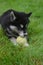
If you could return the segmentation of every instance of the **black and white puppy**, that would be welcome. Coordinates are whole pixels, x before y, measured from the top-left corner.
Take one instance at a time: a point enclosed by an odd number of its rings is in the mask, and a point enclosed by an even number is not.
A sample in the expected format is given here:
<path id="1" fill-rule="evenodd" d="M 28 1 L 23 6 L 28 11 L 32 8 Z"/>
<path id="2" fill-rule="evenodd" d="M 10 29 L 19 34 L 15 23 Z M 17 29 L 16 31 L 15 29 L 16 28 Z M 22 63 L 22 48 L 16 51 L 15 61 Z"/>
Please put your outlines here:
<path id="1" fill-rule="evenodd" d="M 12 9 L 9 10 L 3 13 L 0 17 L 0 25 L 1 23 L 3 30 L 4 28 L 5 33 L 8 37 L 9 38 L 12 40 L 12 39 L 15 40 L 12 38 L 18 38 L 16 37 L 21 36 L 26 37 L 27 35 L 27 30 L 26 32 L 27 25 L 30 21 L 29 22 L 29 17 L 30 17 L 32 13 L 31 12 L 27 14 L 27 13 L 22 12 L 18 12 Z"/>

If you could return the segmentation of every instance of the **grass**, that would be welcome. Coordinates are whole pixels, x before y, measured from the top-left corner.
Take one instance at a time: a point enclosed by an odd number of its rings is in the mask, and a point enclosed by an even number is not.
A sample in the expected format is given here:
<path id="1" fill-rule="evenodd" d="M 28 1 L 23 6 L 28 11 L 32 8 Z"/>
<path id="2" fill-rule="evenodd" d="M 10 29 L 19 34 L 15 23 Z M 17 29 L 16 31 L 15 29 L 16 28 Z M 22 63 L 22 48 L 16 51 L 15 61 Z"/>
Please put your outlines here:
<path id="1" fill-rule="evenodd" d="M 12 45 L 14 44 L 9 41 L 11 40 L 8 40 L 8 39 L 4 34 L 2 29 L 0 27 L 0 65 L 43 65 L 43 0 L 0 0 L 0 15 L 5 11 L 11 8 L 18 11 L 23 11 L 28 13 L 28 12 L 32 11 L 32 16 L 30 17 L 30 21 L 31 21 L 29 25 L 28 26 L 28 35 L 29 41 L 28 39 L 29 44 L 30 44 L 28 48 L 22 48 L 18 46 L 19 47 Z"/>

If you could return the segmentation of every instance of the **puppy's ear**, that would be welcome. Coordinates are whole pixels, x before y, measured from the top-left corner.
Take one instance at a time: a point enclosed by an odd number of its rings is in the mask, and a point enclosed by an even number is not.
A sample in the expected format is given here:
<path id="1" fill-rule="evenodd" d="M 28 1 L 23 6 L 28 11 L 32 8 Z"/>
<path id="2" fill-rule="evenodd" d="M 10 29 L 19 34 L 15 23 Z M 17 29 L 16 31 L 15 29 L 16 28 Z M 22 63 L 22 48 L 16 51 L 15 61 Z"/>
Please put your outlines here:
<path id="1" fill-rule="evenodd" d="M 16 16 L 15 16 L 13 11 L 11 11 L 10 16 L 10 20 L 13 22 L 16 18 Z"/>
<path id="2" fill-rule="evenodd" d="M 27 14 L 27 17 L 30 17 L 32 13 L 33 12 L 31 12 Z"/>

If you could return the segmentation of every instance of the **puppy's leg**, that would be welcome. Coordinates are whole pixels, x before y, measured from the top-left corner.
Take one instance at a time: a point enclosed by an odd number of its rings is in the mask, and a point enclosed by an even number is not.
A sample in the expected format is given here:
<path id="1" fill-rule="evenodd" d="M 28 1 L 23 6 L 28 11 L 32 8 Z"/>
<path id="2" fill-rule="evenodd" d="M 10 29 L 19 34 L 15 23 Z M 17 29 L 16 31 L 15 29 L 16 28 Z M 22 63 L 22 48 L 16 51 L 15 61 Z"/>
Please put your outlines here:
<path id="1" fill-rule="evenodd" d="M 10 37 L 10 41 L 15 45 L 17 45 L 16 38 L 12 37 L 11 39 Z"/>

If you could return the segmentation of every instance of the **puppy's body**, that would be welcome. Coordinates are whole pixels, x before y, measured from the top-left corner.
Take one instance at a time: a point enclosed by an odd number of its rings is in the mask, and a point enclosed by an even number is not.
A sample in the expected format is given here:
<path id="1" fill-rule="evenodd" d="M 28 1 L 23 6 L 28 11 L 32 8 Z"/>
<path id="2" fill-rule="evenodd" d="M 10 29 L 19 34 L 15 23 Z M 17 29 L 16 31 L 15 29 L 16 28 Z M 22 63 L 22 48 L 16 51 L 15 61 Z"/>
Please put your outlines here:
<path id="1" fill-rule="evenodd" d="M 3 13 L 0 17 L 0 23 L 5 32 L 5 33 L 8 37 L 9 38 L 16 37 L 17 38 L 19 36 L 27 36 L 26 26 L 29 22 L 29 18 L 31 14 L 31 12 L 28 14 L 27 14 L 23 12 L 18 12 L 11 9 Z M 15 31 L 13 31 L 13 29 L 16 30 L 14 28 L 18 29 Z M 13 27 L 13 28 L 12 29 L 12 27 Z"/>

